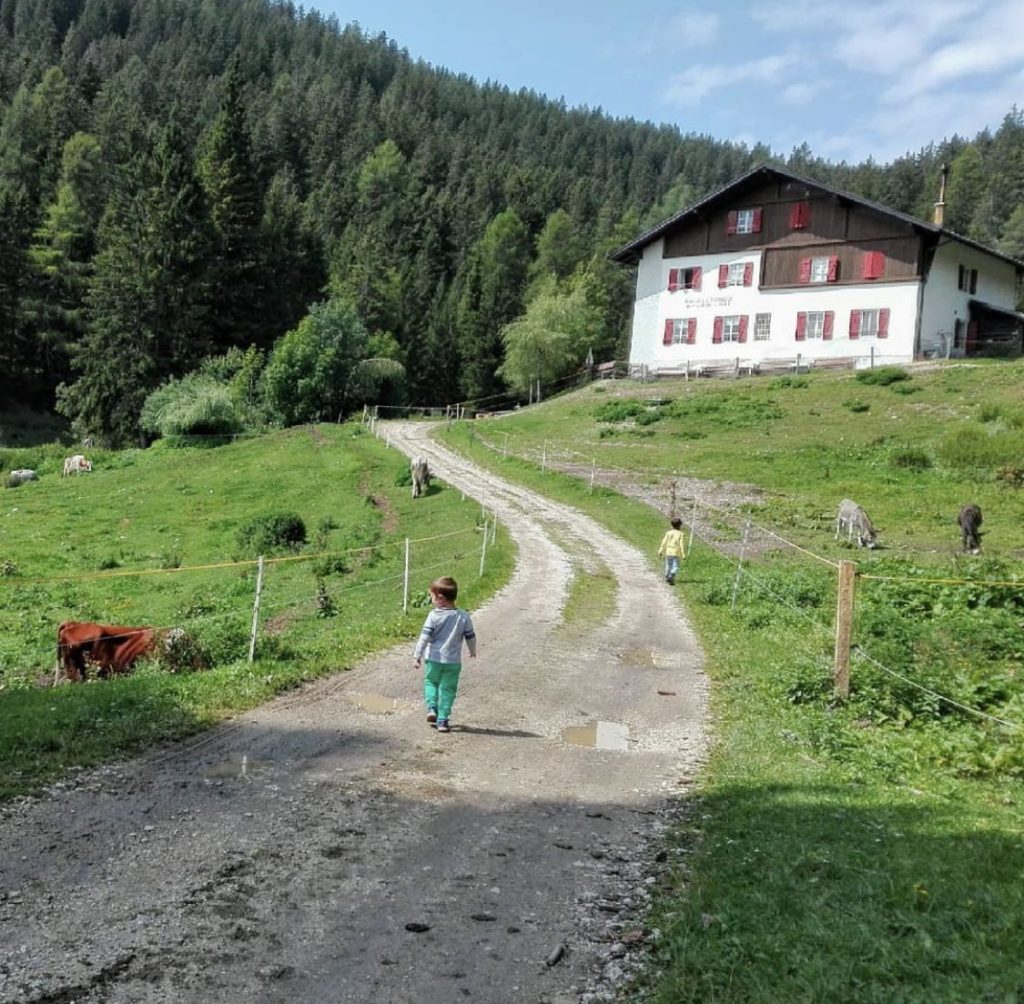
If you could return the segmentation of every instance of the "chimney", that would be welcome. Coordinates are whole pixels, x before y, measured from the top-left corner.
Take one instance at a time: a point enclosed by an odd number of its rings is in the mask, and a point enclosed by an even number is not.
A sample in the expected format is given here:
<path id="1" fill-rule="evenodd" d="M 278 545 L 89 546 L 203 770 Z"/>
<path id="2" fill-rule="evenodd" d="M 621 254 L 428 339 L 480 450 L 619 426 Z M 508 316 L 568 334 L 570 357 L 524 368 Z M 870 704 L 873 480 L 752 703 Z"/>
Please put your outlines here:
<path id="1" fill-rule="evenodd" d="M 938 226 L 942 226 L 944 222 L 945 199 L 946 185 L 949 173 L 949 168 L 944 162 L 940 167 L 940 189 L 938 199 L 934 204 L 934 213 L 933 222 Z"/>

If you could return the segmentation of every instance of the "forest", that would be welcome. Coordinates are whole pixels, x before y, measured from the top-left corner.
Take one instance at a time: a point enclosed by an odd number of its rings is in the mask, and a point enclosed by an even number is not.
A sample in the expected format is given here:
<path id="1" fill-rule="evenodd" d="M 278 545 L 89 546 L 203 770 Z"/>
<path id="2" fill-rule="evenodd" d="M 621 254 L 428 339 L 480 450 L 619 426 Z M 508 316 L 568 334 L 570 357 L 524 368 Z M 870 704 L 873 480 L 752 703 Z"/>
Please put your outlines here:
<path id="1" fill-rule="evenodd" d="M 418 61 L 391 39 L 287 3 L 257 0 L 0 0 L 0 363 L 5 379 L 0 407 L 58 414 L 69 432 L 119 446 L 173 433 L 230 432 L 253 423 L 286 424 L 341 416 L 368 401 L 426 406 L 525 399 L 537 380 L 549 385 L 583 365 L 624 355 L 634 277 L 607 258 L 610 250 L 761 162 L 772 162 L 905 212 L 929 218 L 942 164 L 950 165 L 946 226 L 1012 255 L 1024 255 L 1024 114 L 1011 107 L 998 129 L 969 138 L 950 137 L 888 163 L 830 164 L 802 146 L 783 158 L 770 150 L 606 114 L 459 75 Z"/>

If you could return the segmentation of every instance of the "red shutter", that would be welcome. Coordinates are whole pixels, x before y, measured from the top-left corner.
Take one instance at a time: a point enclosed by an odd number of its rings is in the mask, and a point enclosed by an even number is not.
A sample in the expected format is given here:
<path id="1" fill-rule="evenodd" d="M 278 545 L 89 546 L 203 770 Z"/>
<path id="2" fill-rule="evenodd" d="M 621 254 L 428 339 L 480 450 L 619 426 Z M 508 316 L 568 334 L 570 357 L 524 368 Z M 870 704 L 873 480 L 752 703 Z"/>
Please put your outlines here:
<path id="1" fill-rule="evenodd" d="M 679 277 L 680 269 L 670 267 L 668 275 L 668 290 L 671 292 L 678 290 L 680 286 L 680 281 Z"/>
<path id="2" fill-rule="evenodd" d="M 834 311 L 825 311 L 823 322 L 823 339 L 832 339 L 833 335 L 834 319 Z"/>
<path id="3" fill-rule="evenodd" d="M 875 279 L 881 277 L 884 272 L 884 254 L 879 251 L 869 251 L 863 253 L 862 260 L 862 278 L 867 279 Z"/>
<path id="4" fill-rule="evenodd" d="M 743 282 L 744 286 L 751 286 L 753 277 L 753 262 L 747 262 L 744 266 L 744 277 Z"/>
<path id="5" fill-rule="evenodd" d="M 718 288 L 725 288 L 728 284 L 729 265 L 725 264 L 720 264 L 718 272 Z"/>
<path id="6" fill-rule="evenodd" d="M 809 220 L 809 203 L 805 202 L 798 202 L 793 205 L 791 209 L 790 220 L 790 229 L 803 229 L 807 227 Z"/>
<path id="7" fill-rule="evenodd" d="M 728 214 L 727 219 L 726 234 L 736 234 L 738 223 L 738 215 L 737 211 L 730 211 Z"/>
<path id="8" fill-rule="evenodd" d="M 835 255 L 829 258 L 828 266 L 827 281 L 830 282 L 835 282 L 838 276 L 839 260 Z"/>
<path id="9" fill-rule="evenodd" d="M 702 268 L 698 266 L 693 268 L 692 273 L 692 279 L 691 288 L 696 291 L 701 291 L 702 275 Z"/>
<path id="10" fill-rule="evenodd" d="M 858 340 L 861 320 L 861 312 L 858 310 L 851 310 L 850 314 L 849 331 L 849 338 Z"/>
<path id="11" fill-rule="evenodd" d="M 760 233 L 762 229 L 762 224 L 763 212 L 761 208 L 758 208 L 753 210 L 752 221 L 752 233 Z"/>
<path id="12" fill-rule="evenodd" d="M 663 345 L 671 345 L 673 341 L 673 335 L 674 323 L 672 319 L 666 319 L 664 327 L 663 340 Z"/>
<path id="13" fill-rule="evenodd" d="M 811 258 L 800 259 L 799 268 L 799 283 L 809 283 L 811 278 L 812 260 Z"/>
<path id="14" fill-rule="evenodd" d="M 687 337 L 687 344 L 695 344 L 696 334 L 696 327 L 697 323 L 696 318 L 688 318 Z"/>
<path id="15" fill-rule="evenodd" d="M 806 340 L 806 332 L 807 316 L 806 312 L 798 312 L 797 316 L 796 333 L 796 340 Z"/>
<path id="16" fill-rule="evenodd" d="M 721 343 L 723 338 L 723 318 L 719 316 L 714 319 L 713 336 L 713 343 Z"/>
<path id="17" fill-rule="evenodd" d="M 883 338 L 888 337 L 888 333 L 890 316 L 890 308 L 883 308 L 879 310 L 878 323 L 878 327 L 877 338 Z"/>
<path id="18" fill-rule="evenodd" d="M 748 327 L 748 323 L 749 319 L 748 315 L 741 315 L 739 322 L 739 342 L 743 343 L 747 341 Z"/>

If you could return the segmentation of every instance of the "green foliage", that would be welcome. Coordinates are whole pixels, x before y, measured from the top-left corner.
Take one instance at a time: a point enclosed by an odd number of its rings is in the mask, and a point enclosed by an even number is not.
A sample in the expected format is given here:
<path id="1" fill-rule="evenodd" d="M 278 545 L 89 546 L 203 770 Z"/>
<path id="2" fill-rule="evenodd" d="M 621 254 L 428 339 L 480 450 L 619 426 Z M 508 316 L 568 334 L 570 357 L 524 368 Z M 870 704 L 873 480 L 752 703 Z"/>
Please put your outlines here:
<path id="1" fill-rule="evenodd" d="M 1000 466 L 996 471 L 996 478 L 1005 484 L 1012 488 L 1017 489 L 1024 487 L 1024 464 L 1016 463 L 1008 463 Z"/>
<path id="2" fill-rule="evenodd" d="M 148 396 L 143 406 L 139 423 L 143 430 L 167 438 L 176 444 L 187 445 L 196 437 L 214 437 L 216 441 L 224 442 L 244 428 L 242 416 L 228 388 L 196 373 L 177 381 L 170 381 Z"/>
<path id="3" fill-rule="evenodd" d="M 237 532 L 237 545 L 243 554 L 254 556 L 282 550 L 297 550 L 306 542 L 306 529 L 302 518 L 294 512 L 279 512 L 259 515 L 249 520 Z"/>
<path id="4" fill-rule="evenodd" d="M 1013 463 L 1024 451 L 1024 435 L 1019 430 L 1007 431 L 991 429 L 972 422 L 955 426 L 943 436 L 937 447 L 937 456 L 942 465 L 957 471 L 983 470 L 992 471 L 1006 464 Z"/>
<path id="5" fill-rule="evenodd" d="M 843 402 L 843 406 L 847 408 L 854 413 L 867 413 L 870 409 L 870 404 L 861 400 L 851 399 Z"/>
<path id="6" fill-rule="evenodd" d="M 933 466 L 932 457 L 924 450 L 917 447 L 902 447 L 891 450 L 889 457 L 889 462 L 894 468 L 916 471 L 927 470 Z"/>
<path id="7" fill-rule="evenodd" d="M 902 368 L 895 366 L 882 366 L 877 368 L 858 370 L 854 377 L 859 383 L 872 386 L 889 386 L 910 379 L 909 374 Z"/>

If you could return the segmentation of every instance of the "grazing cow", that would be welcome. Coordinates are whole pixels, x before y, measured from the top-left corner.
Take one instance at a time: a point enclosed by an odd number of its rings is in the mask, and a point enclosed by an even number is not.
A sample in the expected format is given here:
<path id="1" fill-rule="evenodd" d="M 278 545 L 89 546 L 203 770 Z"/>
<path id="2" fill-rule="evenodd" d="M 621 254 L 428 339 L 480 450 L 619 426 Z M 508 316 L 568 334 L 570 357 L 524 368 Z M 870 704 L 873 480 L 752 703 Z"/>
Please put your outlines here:
<path id="1" fill-rule="evenodd" d="M 61 477 L 86 472 L 92 471 L 92 463 L 80 454 L 65 458 Z"/>
<path id="2" fill-rule="evenodd" d="M 425 458 L 417 456 L 411 460 L 412 492 L 412 497 L 415 498 L 425 493 L 426 489 L 429 487 L 431 475 Z"/>
<path id="3" fill-rule="evenodd" d="M 962 506 L 958 515 L 957 521 L 962 533 L 962 545 L 965 553 L 980 554 L 981 542 L 980 527 L 982 523 L 982 513 L 979 506 L 973 503 Z"/>
<path id="4" fill-rule="evenodd" d="M 845 499 L 840 503 L 836 523 L 836 540 L 840 539 L 841 534 L 845 531 L 848 543 L 852 541 L 856 535 L 858 546 L 874 549 L 877 545 L 876 540 L 876 531 L 864 509 L 851 500 Z"/>
<path id="5" fill-rule="evenodd" d="M 39 479 L 36 471 L 31 469 L 15 469 L 10 472 L 10 478 L 19 482 L 36 481 Z"/>
<path id="6" fill-rule="evenodd" d="M 148 656 L 159 657 L 173 669 L 185 667 L 199 669 L 205 667 L 205 661 L 198 647 L 182 629 L 161 629 L 69 621 L 61 624 L 58 630 L 58 659 L 55 671 L 55 683 L 63 673 L 69 681 L 85 681 L 91 666 L 95 668 L 96 677 L 104 677 L 128 673 L 139 659 Z"/>

